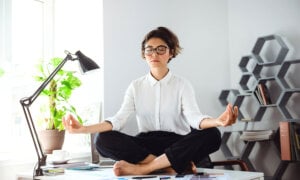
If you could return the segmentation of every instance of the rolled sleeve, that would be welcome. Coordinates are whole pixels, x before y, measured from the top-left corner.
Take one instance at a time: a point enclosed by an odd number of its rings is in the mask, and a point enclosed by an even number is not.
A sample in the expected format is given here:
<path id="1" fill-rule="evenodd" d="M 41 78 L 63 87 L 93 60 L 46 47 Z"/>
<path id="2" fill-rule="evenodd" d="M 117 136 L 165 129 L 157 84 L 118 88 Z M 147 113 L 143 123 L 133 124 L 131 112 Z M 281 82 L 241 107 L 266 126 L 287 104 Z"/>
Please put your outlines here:
<path id="1" fill-rule="evenodd" d="M 106 121 L 107 121 L 111 123 L 112 125 L 112 130 L 115 131 L 119 131 L 121 129 L 120 122 L 118 121 L 119 120 L 113 117 L 110 117 L 105 120 Z"/>

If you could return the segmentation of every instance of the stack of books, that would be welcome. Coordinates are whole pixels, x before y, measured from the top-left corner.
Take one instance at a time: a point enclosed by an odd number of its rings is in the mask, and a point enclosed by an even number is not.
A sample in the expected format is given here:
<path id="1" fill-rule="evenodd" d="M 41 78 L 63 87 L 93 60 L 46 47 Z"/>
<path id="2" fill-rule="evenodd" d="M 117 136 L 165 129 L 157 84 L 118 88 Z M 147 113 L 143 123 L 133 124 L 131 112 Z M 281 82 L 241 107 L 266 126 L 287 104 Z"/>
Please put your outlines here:
<path id="1" fill-rule="evenodd" d="M 259 83 L 254 92 L 254 94 L 261 105 L 267 105 L 272 104 L 272 103 L 269 92 L 265 84 L 261 83 Z"/>
<path id="2" fill-rule="evenodd" d="M 256 141 L 267 140 L 271 139 L 274 134 L 274 131 L 272 130 L 245 130 L 247 131 L 243 131 L 240 137 L 241 140 L 246 141 Z"/>
<path id="3" fill-rule="evenodd" d="M 282 160 L 295 161 L 299 161 L 300 159 L 300 123 L 294 122 L 282 121 L 279 123 L 280 133 L 280 140 L 281 158 Z"/>

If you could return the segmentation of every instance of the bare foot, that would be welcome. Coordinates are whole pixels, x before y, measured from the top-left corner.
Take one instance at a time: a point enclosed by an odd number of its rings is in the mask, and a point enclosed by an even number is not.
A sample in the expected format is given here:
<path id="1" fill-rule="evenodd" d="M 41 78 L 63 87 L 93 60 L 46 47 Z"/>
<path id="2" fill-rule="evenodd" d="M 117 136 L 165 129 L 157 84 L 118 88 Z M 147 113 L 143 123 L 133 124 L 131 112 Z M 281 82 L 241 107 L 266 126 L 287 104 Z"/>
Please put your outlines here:
<path id="1" fill-rule="evenodd" d="M 132 164 L 127 162 L 123 160 L 119 161 L 114 164 L 113 170 L 116 176 L 129 175 L 145 175 L 151 173 L 147 171 L 144 165 L 140 164 Z"/>
<path id="2" fill-rule="evenodd" d="M 190 162 L 190 166 L 188 166 L 186 170 L 185 169 L 184 174 L 197 174 L 197 168 L 195 164 L 193 163 L 195 162 Z"/>
<path id="3" fill-rule="evenodd" d="M 193 163 L 195 162 L 191 162 L 191 170 L 193 174 L 196 174 L 197 172 L 197 168 L 195 164 Z"/>
<path id="4" fill-rule="evenodd" d="M 167 168 L 162 169 L 163 172 L 171 175 L 176 174 L 177 174 L 175 170 L 171 167 L 167 167 Z"/>
<path id="5" fill-rule="evenodd" d="M 191 162 L 190 164 L 184 172 L 184 174 L 197 174 L 197 168 L 195 164 L 193 163 L 195 162 Z M 161 171 L 168 174 L 173 175 L 178 173 L 171 167 L 168 167 L 161 170 Z"/>
<path id="6" fill-rule="evenodd" d="M 132 164 L 123 160 L 119 161 L 114 164 L 113 170 L 116 176 L 129 175 L 145 175 L 149 174 L 154 171 L 155 171 L 155 169 L 151 169 L 151 164 L 149 167 L 149 164 Z M 195 174 L 197 173 L 197 169 L 194 163 L 192 161 L 184 173 L 188 173 L 188 174 L 192 173 Z M 167 168 L 162 168 L 161 170 L 169 174 L 176 174 L 175 170 L 171 167 L 165 167 Z"/>

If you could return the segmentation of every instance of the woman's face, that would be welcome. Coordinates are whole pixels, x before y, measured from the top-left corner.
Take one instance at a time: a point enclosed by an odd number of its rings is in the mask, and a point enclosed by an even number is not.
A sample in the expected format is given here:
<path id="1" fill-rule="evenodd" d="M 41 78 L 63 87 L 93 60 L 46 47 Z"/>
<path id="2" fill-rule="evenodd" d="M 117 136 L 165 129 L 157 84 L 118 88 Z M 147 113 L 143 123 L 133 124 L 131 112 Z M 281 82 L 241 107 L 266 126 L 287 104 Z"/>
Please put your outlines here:
<path id="1" fill-rule="evenodd" d="M 148 40 L 145 45 L 144 55 L 147 62 L 151 69 L 152 68 L 156 68 L 167 67 L 167 66 L 169 59 L 173 56 L 170 54 L 170 50 L 166 43 L 163 40 L 159 38 L 152 38 Z"/>

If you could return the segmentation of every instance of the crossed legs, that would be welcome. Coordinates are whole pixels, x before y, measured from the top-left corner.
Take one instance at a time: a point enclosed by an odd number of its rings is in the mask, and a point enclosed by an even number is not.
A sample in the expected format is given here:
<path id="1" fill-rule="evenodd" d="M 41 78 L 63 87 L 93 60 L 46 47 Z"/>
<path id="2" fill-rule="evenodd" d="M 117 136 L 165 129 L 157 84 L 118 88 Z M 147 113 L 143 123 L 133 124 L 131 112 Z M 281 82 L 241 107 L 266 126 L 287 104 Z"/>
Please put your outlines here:
<path id="1" fill-rule="evenodd" d="M 114 166 L 114 172 L 116 176 L 125 175 L 139 175 L 148 174 L 155 171 L 160 170 L 170 173 L 183 173 L 188 169 L 194 173 L 196 170 L 194 163 L 196 163 L 211 153 L 219 149 L 221 140 L 220 133 L 216 127 L 203 130 L 194 130 L 186 135 L 179 135 L 174 133 L 158 131 L 147 133 L 142 133 L 136 136 L 131 136 L 115 131 L 100 133 L 96 139 L 96 147 L 98 151 L 102 156 L 111 158 L 117 161 Z"/>

